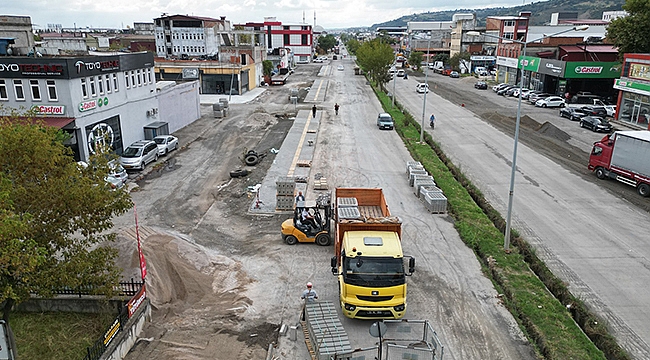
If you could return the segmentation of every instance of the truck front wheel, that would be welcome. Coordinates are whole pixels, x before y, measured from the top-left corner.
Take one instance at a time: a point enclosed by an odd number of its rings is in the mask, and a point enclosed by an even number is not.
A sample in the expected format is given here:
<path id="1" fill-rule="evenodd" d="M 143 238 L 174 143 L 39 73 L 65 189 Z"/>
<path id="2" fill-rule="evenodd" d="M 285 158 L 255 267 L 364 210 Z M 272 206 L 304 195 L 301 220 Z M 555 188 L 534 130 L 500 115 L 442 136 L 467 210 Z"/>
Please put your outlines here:
<path id="1" fill-rule="evenodd" d="M 604 179 L 606 178 L 606 174 L 604 169 L 602 167 L 598 167 L 595 172 L 598 179 Z"/>
<path id="2" fill-rule="evenodd" d="M 637 189 L 638 194 L 644 197 L 646 197 L 650 196 L 650 185 L 643 183 L 638 186 Z"/>

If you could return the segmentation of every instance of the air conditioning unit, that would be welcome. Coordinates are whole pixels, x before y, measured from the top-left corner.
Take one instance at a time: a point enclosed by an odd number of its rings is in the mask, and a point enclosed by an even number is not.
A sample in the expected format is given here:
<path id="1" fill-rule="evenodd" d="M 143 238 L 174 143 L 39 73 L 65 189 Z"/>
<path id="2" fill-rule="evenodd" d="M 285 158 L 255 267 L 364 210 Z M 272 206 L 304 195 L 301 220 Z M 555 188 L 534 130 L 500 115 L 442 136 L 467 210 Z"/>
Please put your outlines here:
<path id="1" fill-rule="evenodd" d="M 146 113 L 147 116 L 150 117 L 154 115 L 154 113 L 153 109 L 149 109 L 151 110 L 147 110 Z"/>

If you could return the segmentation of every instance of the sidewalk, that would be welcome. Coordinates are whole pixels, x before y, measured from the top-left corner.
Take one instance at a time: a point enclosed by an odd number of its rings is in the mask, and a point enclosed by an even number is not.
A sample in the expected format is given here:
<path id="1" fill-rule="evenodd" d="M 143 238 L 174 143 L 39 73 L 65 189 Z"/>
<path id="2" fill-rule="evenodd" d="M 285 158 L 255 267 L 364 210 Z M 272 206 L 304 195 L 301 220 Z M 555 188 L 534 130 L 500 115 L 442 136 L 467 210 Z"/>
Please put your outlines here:
<path id="1" fill-rule="evenodd" d="M 266 89 L 262 87 L 257 87 L 241 95 L 215 94 L 200 94 L 200 105 L 211 105 L 219 102 L 219 99 L 224 98 L 228 100 L 229 104 L 244 104 L 253 100 L 258 96 L 263 93 Z"/>

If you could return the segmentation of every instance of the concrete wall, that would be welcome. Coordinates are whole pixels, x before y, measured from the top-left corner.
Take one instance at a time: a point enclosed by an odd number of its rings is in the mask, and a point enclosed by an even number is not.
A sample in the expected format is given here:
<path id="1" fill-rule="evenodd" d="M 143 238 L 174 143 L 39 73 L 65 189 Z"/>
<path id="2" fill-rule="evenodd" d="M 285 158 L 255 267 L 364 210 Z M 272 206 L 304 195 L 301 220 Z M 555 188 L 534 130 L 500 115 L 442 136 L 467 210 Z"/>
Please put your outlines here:
<path id="1" fill-rule="evenodd" d="M 37 299 L 33 298 L 16 306 L 16 311 L 27 312 L 63 312 L 86 313 L 111 313 L 116 314 L 124 303 L 126 301 L 116 299 L 110 300 L 100 297 L 94 298 L 86 296 L 82 298 L 75 296 L 60 296 L 50 299 Z"/>
<path id="2" fill-rule="evenodd" d="M 140 306 L 133 316 L 129 320 L 123 329 L 109 345 L 104 354 L 100 358 L 100 360 L 120 360 L 125 358 L 128 353 L 135 344 L 138 338 L 147 321 L 151 321 L 151 314 L 152 310 L 148 297 Z"/>
<path id="3" fill-rule="evenodd" d="M 159 111 L 159 121 L 164 121 L 168 123 L 170 134 L 190 124 L 199 119 L 201 115 L 200 110 L 199 80 L 182 83 L 178 83 L 174 86 L 164 88 L 157 93 Z"/>

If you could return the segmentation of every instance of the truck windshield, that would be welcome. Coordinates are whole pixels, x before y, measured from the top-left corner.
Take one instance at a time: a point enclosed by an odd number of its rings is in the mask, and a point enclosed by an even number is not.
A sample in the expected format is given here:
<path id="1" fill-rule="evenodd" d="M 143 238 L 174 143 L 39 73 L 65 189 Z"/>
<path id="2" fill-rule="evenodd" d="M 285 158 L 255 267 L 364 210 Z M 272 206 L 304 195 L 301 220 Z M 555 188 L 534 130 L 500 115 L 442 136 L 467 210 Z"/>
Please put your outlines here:
<path id="1" fill-rule="evenodd" d="M 343 276 L 346 283 L 352 285 L 363 286 L 382 287 L 397 286 L 405 283 L 405 279 L 403 259 L 399 258 L 379 257 L 365 257 L 361 256 L 355 258 L 345 257 L 343 264 Z"/>

